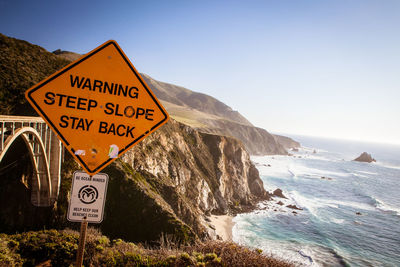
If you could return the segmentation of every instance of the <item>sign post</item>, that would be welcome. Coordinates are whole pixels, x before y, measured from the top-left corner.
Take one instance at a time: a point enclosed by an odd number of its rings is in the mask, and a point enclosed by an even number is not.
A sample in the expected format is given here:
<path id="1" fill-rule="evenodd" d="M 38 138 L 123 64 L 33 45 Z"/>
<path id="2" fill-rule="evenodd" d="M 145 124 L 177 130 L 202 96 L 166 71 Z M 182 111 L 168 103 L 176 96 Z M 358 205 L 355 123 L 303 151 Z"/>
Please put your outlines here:
<path id="1" fill-rule="evenodd" d="M 72 185 L 70 202 L 67 217 L 69 221 L 81 222 L 81 233 L 76 265 L 82 266 L 86 234 L 87 222 L 100 223 L 103 219 L 103 212 L 108 180 L 108 175 L 98 173 L 104 168 L 146 137 L 168 121 L 169 115 L 116 42 L 110 40 L 29 89 L 25 93 L 26 98 L 38 113 L 42 117 L 63 143 L 65 147 L 74 157 L 86 172 L 75 172 Z"/>
<path id="2" fill-rule="evenodd" d="M 70 200 L 68 209 L 67 220 L 75 222 L 81 222 L 80 236 L 78 250 L 77 252 L 76 265 L 78 267 L 82 266 L 86 237 L 86 233 L 88 222 L 95 223 L 99 223 L 103 221 L 104 207 L 106 196 L 107 186 L 109 178 L 107 174 L 99 173 L 91 177 L 86 172 L 76 171 L 73 176 Z"/>
<path id="3" fill-rule="evenodd" d="M 76 260 L 76 267 L 80 267 L 82 266 L 84 253 L 86 238 L 86 234 L 87 230 L 88 222 L 84 217 L 82 221 L 81 223 L 80 234 L 79 243 Z"/>

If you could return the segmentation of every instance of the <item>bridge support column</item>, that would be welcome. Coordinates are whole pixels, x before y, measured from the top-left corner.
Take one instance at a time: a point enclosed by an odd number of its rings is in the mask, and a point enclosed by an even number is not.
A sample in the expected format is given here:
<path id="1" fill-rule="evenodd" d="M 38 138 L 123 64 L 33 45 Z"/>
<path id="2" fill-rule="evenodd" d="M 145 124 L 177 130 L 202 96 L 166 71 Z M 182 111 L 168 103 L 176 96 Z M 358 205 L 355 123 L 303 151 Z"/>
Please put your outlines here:
<path id="1" fill-rule="evenodd" d="M 60 185 L 61 179 L 61 173 L 62 151 L 62 146 L 55 133 L 51 131 L 49 131 L 50 145 L 50 152 L 48 156 L 50 160 L 49 161 L 50 167 L 49 165 L 51 179 L 52 193 L 51 197 L 50 198 L 51 203 L 54 203 L 56 201 L 59 194 Z"/>

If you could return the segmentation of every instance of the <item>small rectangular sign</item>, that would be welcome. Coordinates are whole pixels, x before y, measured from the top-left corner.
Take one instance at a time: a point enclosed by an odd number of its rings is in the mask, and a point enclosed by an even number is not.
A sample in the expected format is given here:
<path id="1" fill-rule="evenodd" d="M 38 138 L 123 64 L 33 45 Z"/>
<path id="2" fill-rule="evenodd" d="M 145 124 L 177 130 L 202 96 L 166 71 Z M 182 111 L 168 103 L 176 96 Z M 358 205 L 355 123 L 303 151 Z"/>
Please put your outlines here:
<path id="1" fill-rule="evenodd" d="M 89 223 L 101 223 L 103 219 L 103 214 L 106 197 L 107 186 L 109 177 L 104 173 L 99 173 L 91 177 L 87 173 L 80 171 L 76 171 L 73 178 L 71 190 L 71 194 L 67 218 L 69 221 L 76 222 L 82 222 L 85 216 Z"/>

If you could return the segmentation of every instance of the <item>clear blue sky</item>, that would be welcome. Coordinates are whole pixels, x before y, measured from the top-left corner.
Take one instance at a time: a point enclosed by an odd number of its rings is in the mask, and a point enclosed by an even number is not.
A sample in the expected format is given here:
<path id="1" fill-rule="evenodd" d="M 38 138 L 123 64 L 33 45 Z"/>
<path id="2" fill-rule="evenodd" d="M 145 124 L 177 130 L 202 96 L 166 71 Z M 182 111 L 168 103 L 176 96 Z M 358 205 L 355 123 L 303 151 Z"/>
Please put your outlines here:
<path id="1" fill-rule="evenodd" d="M 159 80 L 176 84 L 213 96 L 239 111 L 254 124 L 273 132 L 289 133 L 393 143 L 400 143 L 400 1 L 369 0 L 325 0 L 305 1 L 299 0 L 249 1 L 91 1 L 10 1 L 0 0 L 0 33 L 39 45 L 50 51 L 60 49 L 85 54 L 110 38 L 117 41 L 138 70 Z"/>

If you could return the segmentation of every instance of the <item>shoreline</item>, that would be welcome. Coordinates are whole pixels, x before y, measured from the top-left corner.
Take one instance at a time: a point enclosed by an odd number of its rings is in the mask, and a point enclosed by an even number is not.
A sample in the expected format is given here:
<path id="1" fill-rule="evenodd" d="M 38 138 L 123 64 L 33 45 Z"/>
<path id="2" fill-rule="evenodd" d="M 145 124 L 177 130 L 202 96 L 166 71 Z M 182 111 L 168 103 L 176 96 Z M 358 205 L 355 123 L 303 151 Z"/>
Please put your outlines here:
<path id="1" fill-rule="evenodd" d="M 211 224 L 215 226 L 215 231 L 218 236 L 222 238 L 222 240 L 227 241 L 232 241 L 232 231 L 233 227 L 235 224 L 233 221 L 234 216 L 226 215 L 212 215 L 209 217 L 211 221 Z"/>

